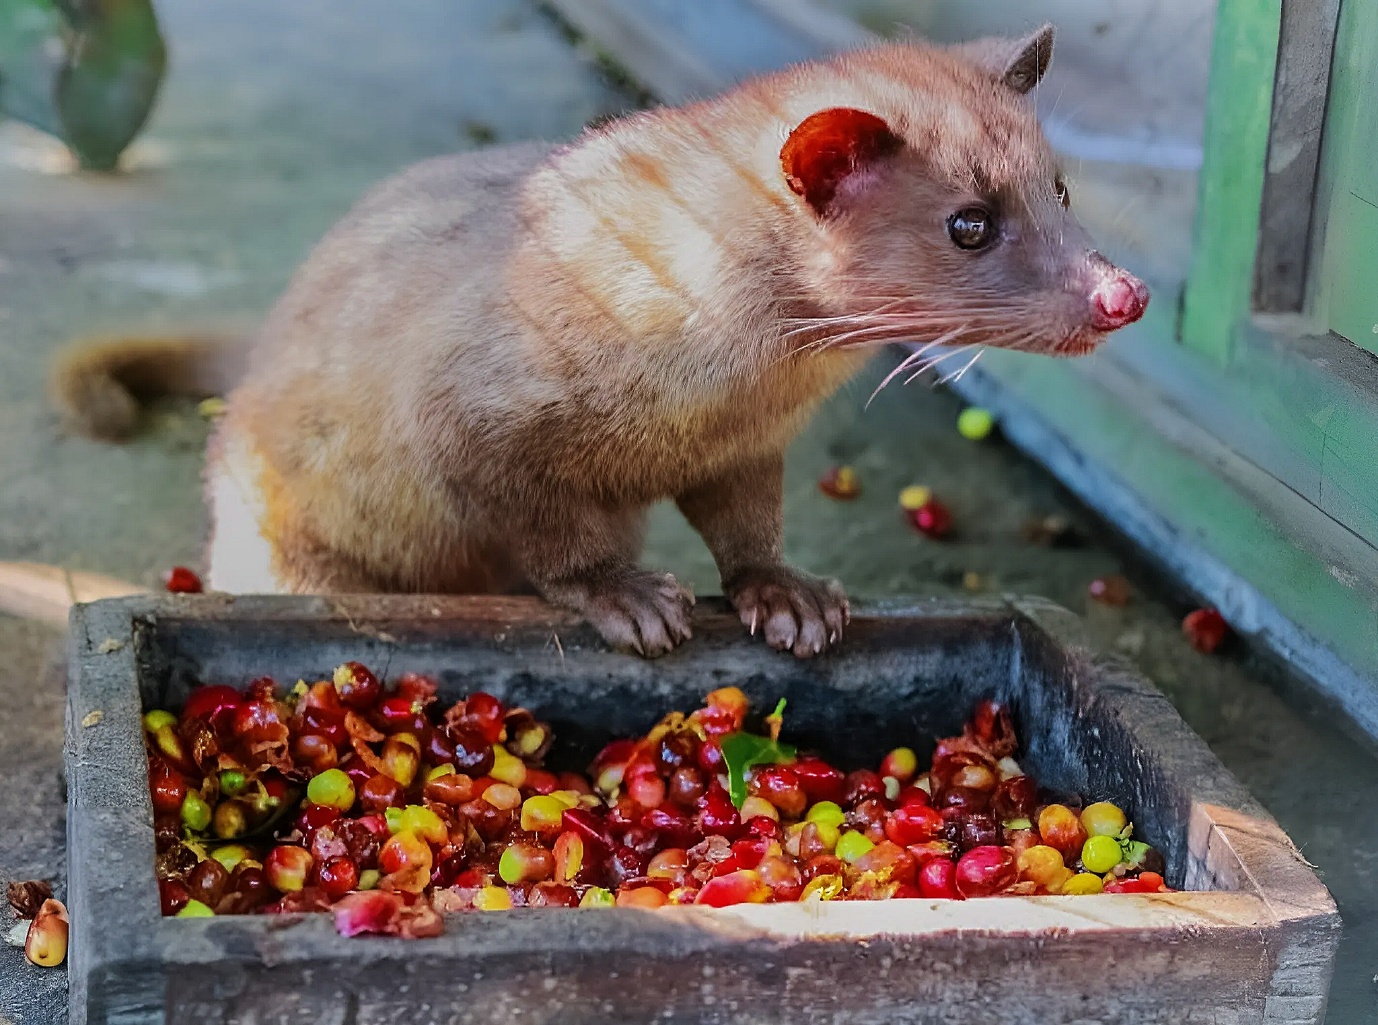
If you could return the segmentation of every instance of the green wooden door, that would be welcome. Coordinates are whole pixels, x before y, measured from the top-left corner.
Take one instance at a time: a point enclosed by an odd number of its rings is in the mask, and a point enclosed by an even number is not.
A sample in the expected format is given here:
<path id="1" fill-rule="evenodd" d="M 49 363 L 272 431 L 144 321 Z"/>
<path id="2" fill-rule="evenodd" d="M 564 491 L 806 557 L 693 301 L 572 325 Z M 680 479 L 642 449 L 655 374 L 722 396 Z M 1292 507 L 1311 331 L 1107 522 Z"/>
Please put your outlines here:
<path id="1" fill-rule="evenodd" d="M 1360 346 L 1378 353 L 1378 4 L 1370 0 L 1344 0 L 1334 61 L 1326 144 L 1330 147 L 1331 202 L 1327 225 L 1321 294 L 1327 327 Z"/>

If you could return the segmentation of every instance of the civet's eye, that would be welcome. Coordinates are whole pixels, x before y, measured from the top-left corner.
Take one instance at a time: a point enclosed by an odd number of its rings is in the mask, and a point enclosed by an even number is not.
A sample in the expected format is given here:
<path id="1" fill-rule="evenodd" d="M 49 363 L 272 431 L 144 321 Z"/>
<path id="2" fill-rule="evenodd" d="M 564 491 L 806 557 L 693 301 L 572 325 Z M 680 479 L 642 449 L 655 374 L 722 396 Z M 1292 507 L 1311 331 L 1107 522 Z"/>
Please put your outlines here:
<path id="1" fill-rule="evenodd" d="M 1065 209 L 1070 209 L 1070 194 L 1065 180 L 1059 176 L 1054 183 L 1056 196 L 1058 200 Z"/>
<path id="2" fill-rule="evenodd" d="M 994 214 L 985 207 L 971 206 L 954 213 L 947 222 L 950 239 L 960 248 L 967 250 L 978 250 L 986 247 L 996 239 L 997 228 Z"/>

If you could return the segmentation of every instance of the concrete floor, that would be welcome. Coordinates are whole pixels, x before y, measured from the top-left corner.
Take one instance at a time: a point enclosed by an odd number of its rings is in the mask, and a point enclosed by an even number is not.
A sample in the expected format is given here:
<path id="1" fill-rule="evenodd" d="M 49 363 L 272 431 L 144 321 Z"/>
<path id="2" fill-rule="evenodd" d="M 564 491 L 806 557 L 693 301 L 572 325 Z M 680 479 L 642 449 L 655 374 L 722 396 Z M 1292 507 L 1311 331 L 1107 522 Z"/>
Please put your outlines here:
<path id="1" fill-rule="evenodd" d="M 46 360 L 67 337 L 87 332 L 255 318 L 269 305 L 309 246 L 367 185 L 408 162 L 484 139 L 569 138 L 589 118 L 630 105 L 524 0 L 401 0 L 342 11 L 325 0 L 242 0 L 231 7 L 162 0 L 173 65 L 155 121 L 132 152 L 130 174 L 109 182 L 61 174 L 61 156 L 18 126 L 0 125 L 0 557 L 41 560 L 152 582 L 170 563 L 198 561 L 204 531 L 198 477 L 206 426 L 187 405 L 162 406 L 136 442 L 111 448 L 62 436 L 41 395 Z M 787 550 L 797 564 L 840 577 L 855 596 L 957 592 L 967 572 L 979 574 L 984 588 L 1040 593 L 1085 614 L 1097 644 L 1135 659 L 1222 759 L 1278 818 L 1333 889 L 1347 923 L 1329 1020 L 1334 1025 L 1378 1021 L 1378 823 L 1354 798 L 1378 791 L 1378 759 L 1242 652 L 1207 659 L 1188 648 L 1176 627 L 1186 607 L 1169 582 L 1158 579 L 1042 471 L 996 440 L 973 445 L 955 433 L 956 401 L 922 387 L 892 388 L 863 408 L 888 358 L 828 405 L 791 453 L 787 479 Z M 60 637 L 56 632 L 0 617 L 0 702 L 10 722 L 0 736 L 0 877 L 62 876 Z M 31 969 L 9 948 L 0 951 L 0 1022 L 43 1025 L 61 1020 L 62 974 Z M 656 510 L 647 561 L 675 570 L 701 593 L 717 589 L 705 548 L 670 510 Z M 930 485 L 952 505 L 959 531 L 948 543 L 929 542 L 905 528 L 895 508 L 898 489 L 914 481 Z M 1057 511 L 1078 524 L 1091 543 L 1074 551 L 1029 547 L 1019 537 L 1024 521 Z M 818 494 L 815 478 L 835 461 L 856 466 L 865 492 L 853 503 L 835 503 Z M 1087 602 L 1087 581 L 1121 571 L 1135 583 L 1135 601 L 1122 611 Z"/>

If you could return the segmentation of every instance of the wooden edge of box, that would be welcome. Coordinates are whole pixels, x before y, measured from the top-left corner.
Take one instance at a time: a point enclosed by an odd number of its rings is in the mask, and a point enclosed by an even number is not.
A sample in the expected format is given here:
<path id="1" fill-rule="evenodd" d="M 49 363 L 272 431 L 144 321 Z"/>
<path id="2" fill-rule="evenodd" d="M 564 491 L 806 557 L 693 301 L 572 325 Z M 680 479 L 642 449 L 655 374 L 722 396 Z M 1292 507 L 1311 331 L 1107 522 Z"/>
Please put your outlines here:
<path id="1" fill-rule="evenodd" d="M 130 611 L 149 601 L 145 598 L 116 598 L 74 606 L 69 617 L 68 653 L 69 669 L 64 756 L 67 791 L 68 898 L 71 927 L 68 966 L 72 1025 L 84 1025 L 91 992 L 98 990 L 110 963 L 154 964 L 160 956 L 155 937 L 162 920 L 153 868 L 155 855 L 143 738 L 142 709 L 137 693 L 126 687 L 100 689 L 102 679 L 133 680 L 136 676 L 137 621 Z M 156 1002 L 156 973 L 130 973 Z M 133 873 L 128 857 L 132 849 L 147 865 L 147 871 Z"/>
<path id="2" fill-rule="evenodd" d="M 219 919 L 164 919 L 157 942 L 169 963 L 191 965 L 228 950 L 276 964 L 315 960 L 369 949 L 393 954 L 499 956 L 538 946 L 547 953 L 634 949 L 648 943 L 648 927 L 672 949 L 698 950 L 724 943 L 763 941 L 794 943 L 890 939 L 920 941 L 968 936 L 1051 939 L 1153 933 L 1199 937 L 1211 933 L 1239 932 L 1255 936 L 1273 924 L 1266 905 L 1253 895 L 1241 893 L 1174 893 L 1153 895 L 1102 895 L 1093 899 L 1073 897 L 1003 897 L 957 901 L 906 899 L 871 902 L 839 901 L 734 906 L 729 908 L 667 907 L 650 912 L 637 909 L 516 909 L 498 916 L 461 912 L 445 915 L 446 931 L 441 936 L 399 944 L 386 938 L 339 937 L 330 915 L 231 916 Z"/>
<path id="3" fill-rule="evenodd" d="M 1106 895 L 1089 902 L 1057 897 L 1023 897 L 961 902 L 899 901 L 870 904 L 772 905 L 731 910 L 675 909 L 665 921 L 690 922 L 713 937 L 793 939 L 858 938 L 883 935 L 933 937 L 962 933 L 1051 936 L 1110 931 L 1179 930 L 1184 934 L 1285 925 L 1331 928 L 1338 922 L 1334 902 L 1275 822 L 1247 802 L 1241 809 L 1205 803 L 1193 807 L 1188 845 L 1199 866 L 1198 882 L 1234 889 L 1155 895 Z M 97 709 L 85 707 L 85 676 L 135 675 L 135 636 L 139 622 L 159 619 L 331 621 L 387 642 L 386 623 L 425 618 L 465 624 L 481 635 L 575 629 L 581 621 L 532 598 L 361 596 L 306 599 L 160 596 L 113 599 L 76 607 L 71 619 L 72 687 L 70 693 L 68 754 L 72 777 L 71 806 L 85 812 L 69 821 L 69 842 L 87 852 L 103 836 L 149 825 L 124 815 L 88 814 L 101 803 L 84 776 L 91 766 L 115 772 L 122 751 L 142 753 L 136 738 L 141 728 L 137 695 L 128 707 Z M 191 942 L 206 929 L 208 936 L 242 934 L 245 924 L 228 919 L 199 924 L 160 918 L 150 872 L 149 884 L 115 891 L 95 874 L 71 880 L 77 909 L 98 898 L 105 913 L 121 908 L 138 927 L 94 940 L 75 924 L 74 974 L 81 971 L 97 942 L 101 964 L 131 963 L 150 956 L 196 963 L 224 953 L 222 944 Z M 1004 599 L 898 601 L 858 607 L 855 617 L 1022 617 L 1089 660 L 1075 615 L 1042 600 Z M 1225 771 L 1159 694 L 1134 673 L 1123 673 L 1126 693 L 1150 698 L 1156 715 L 1170 714 L 1172 735 L 1200 748 L 1192 754 L 1216 776 Z M 344 956 L 359 948 L 314 916 L 283 916 L 269 932 L 280 939 L 302 927 L 319 938 L 314 957 L 330 950 Z M 696 620 L 736 637 L 742 626 L 723 604 L 709 600 L 696 611 Z M 460 917 L 449 919 L 449 932 L 434 944 L 469 943 L 481 925 Z M 1314 952 L 1297 971 L 1328 971 L 1329 957 Z M 72 858 L 74 870 L 90 870 L 92 858 Z M 96 725 L 81 727 L 94 710 L 104 713 Z M 621 909 L 595 913 L 632 921 Z M 123 768 L 142 780 L 142 763 Z M 912 919 L 921 906 L 925 922 L 917 929 Z M 146 791 L 134 804 L 148 806 Z"/>
<path id="4" fill-rule="evenodd" d="M 1193 858 L 1199 860 L 1200 871 L 1209 879 L 1218 882 L 1227 881 L 1237 889 L 1247 889 L 1262 898 L 1277 921 L 1332 919 L 1338 925 L 1338 910 L 1333 898 L 1311 866 L 1275 821 L 1218 805 L 1200 804 L 1194 807 L 1188 827 L 1189 845 Z"/>
<path id="5" fill-rule="evenodd" d="M 384 621 L 457 621 L 483 628 L 575 628 L 585 624 L 579 615 L 550 605 L 535 596 L 358 594 L 324 596 L 236 595 L 218 592 L 199 594 L 135 594 L 103 598 L 82 604 L 82 608 L 122 610 L 117 614 L 131 619 L 244 620 L 261 619 L 345 622 L 375 637 Z M 1009 596 L 951 598 L 894 598 L 854 601 L 851 619 L 942 618 L 1013 616 L 1023 612 Z M 695 625 L 728 626 L 746 636 L 745 629 L 724 597 L 712 595 L 698 598 L 692 613 Z M 1059 608 L 1044 602 L 1050 610 Z"/>
<path id="6" fill-rule="evenodd" d="M 1301 920 L 1333 927 L 1340 921 L 1333 897 L 1276 821 L 1221 764 L 1202 739 L 1189 728 L 1169 700 L 1124 659 L 1096 653 L 1092 648 L 1081 620 L 1069 611 L 1043 599 L 1009 595 L 1009 603 L 1075 657 L 1097 670 L 1117 692 L 1117 700 L 1141 699 L 1131 730 L 1154 735 L 1154 742 L 1143 746 L 1154 751 L 1170 740 L 1179 769 L 1196 765 L 1227 779 L 1231 789 L 1221 794 L 1230 802 L 1194 801 L 1187 824 L 1189 858 L 1187 885 L 1253 892 L 1268 905 L 1278 923 Z"/>

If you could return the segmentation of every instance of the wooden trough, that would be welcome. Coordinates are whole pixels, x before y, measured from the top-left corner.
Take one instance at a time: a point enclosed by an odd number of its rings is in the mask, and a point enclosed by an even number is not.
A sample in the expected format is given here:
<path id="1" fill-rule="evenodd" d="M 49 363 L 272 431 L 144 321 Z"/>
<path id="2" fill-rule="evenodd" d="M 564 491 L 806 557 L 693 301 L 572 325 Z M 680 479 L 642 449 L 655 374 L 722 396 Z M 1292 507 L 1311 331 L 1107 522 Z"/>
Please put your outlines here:
<path id="1" fill-rule="evenodd" d="M 586 627 L 532 600 L 459 598 L 241 599 L 210 595 L 119 598 L 77 607 L 72 614 L 68 738 L 72 1020 L 74 1024 L 385 1023 L 842 1023 L 864 1025 L 907 1023 L 1277 1023 L 1319 1023 L 1323 1014 L 1340 922 L 1329 894 L 1281 831 L 1144 679 L 1087 651 L 1072 615 L 1038 600 L 934 601 L 858 609 L 841 652 L 802 663 L 752 642 L 721 605 L 700 602 L 692 643 L 654 664 L 607 651 Z M 976 700 L 991 695 L 1013 704 L 1025 768 L 1048 785 L 1120 803 L 1167 860 L 1169 883 L 1193 891 L 1171 894 L 752 906 L 733 909 L 533 909 L 448 916 L 445 935 L 422 941 L 341 938 L 328 915 L 160 918 L 153 871 L 154 843 L 140 721 L 142 707 L 178 707 L 192 686 L 206 682 L 241 684 L 266 673 L 282 681 L 319 678 L 350 658 L 392 677 L 408 669 L 439 675 L 448 700 L 481 688 L 553 722 L 561 744 L 585 756 L 610 736 L 642 732 L 668 710 L 694 708 L 712 687 L 736 683 L 761 707 L 787 696 L 786 739 L 819 746 L 846 766 L 906 742 L 926 756 L 935 737 L 955 732 Z"/>

